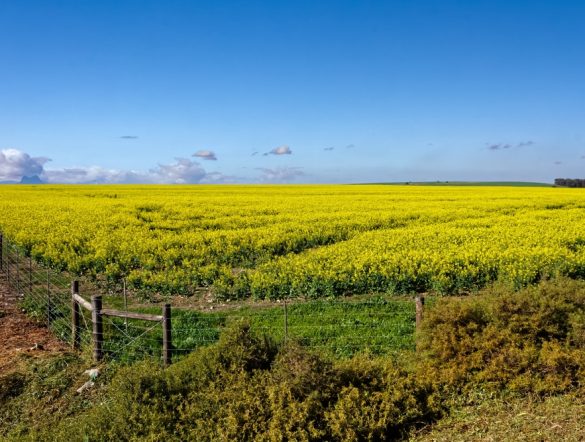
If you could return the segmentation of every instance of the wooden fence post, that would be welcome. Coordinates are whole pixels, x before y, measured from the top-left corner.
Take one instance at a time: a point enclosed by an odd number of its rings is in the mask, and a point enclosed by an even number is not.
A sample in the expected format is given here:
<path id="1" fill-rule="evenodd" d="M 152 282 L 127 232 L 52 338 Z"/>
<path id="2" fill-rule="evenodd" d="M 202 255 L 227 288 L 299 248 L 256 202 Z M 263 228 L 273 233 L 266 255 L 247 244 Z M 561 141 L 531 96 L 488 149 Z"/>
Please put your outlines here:
<path id="1" fill-rule="evenodd" d="M 80 307 L 78 303 L 75 299 L 73 295 L 80 293 L 79 292 L 79 282 L 75 279 L 71 284 L 71 290 L 72 322 L 71 327 L 72 339 L 71 344 L 74 349 L 80 349 Z M 50 286 L 49 271 L 47 271 L 47 284 L 48 304 L 49 310 L 48 317 L 49 325 L 51 320 L 50 315 L 50 305 L 51 301 L 50 296 Z"/>
<path id="2" fill-rule="evenodd" d="M 163 308 L 163 318 L 162 322 L 163 332 L 163 361 L 165 366 L 169 366 L 171 364 L 172 354 L 172 341 L 171 308 L 171 304 L 165 304 Z"/>
<path id="3" fill-rule="evenodd" d="M 425 299 L 423 295 L 418 295 L 415 297 L 416 311 L 416 327 L 417 329 L 421 326 L 423 318 L 424 308 Z"/>
<path id="4" fill-rule="evenodd" d="M 94 361 L 99 362 L 103 357 L 103 335 L 102 310 L 102 299 L 101 295 L 93 295 L 91 298 L 92 309 L 93 341 L 93 355 Z"/>

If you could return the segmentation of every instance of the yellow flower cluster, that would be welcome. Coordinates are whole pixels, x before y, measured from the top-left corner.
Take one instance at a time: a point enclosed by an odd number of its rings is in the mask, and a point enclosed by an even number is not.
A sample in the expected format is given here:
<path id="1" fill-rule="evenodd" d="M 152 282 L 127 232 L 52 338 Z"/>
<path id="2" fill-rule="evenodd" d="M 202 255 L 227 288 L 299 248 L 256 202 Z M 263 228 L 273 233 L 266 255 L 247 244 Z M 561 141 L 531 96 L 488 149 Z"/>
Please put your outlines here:
<path id="1" fill-rule="evenodd" d="M 452 187 L 368 185 L 274 186 L 11 186 L 0 186 L 0 230 L 35 258 L 57 268 L 80 274 L 105 275 L 111 279 L 126 278 L 134 287 L 187 295 L 200 286 L 212 286 L 218 296 L 235 297 L 332 296 L 379 291 L 403 293 L 430 291 L 452 293 L 473 289 L 500 278 L 520 286 L 553 275 L 585 276 L 585 193 L 578 189 L 502 187 Z"/>

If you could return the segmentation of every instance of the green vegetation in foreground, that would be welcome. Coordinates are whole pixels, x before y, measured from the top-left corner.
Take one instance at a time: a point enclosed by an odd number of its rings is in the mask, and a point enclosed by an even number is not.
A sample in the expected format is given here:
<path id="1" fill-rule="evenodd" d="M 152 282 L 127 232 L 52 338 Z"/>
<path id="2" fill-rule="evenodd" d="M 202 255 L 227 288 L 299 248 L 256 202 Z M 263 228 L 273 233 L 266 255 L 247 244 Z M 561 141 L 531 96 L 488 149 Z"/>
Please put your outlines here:
<path id="1" fill-rule="evenodd" d="M 378 296 L 365 299 L 338 301 L 322 300 L 291 304 L 288 308 L 288 337 L 310 348 L 316 348 L 339 357 L 347 357 L 368 349 L 373 354 L 385 354 L 414 349 L 415 307 L 412 299 L 393 299 L 389 297 Z M 243 311 L 244 318 L 248 318 L 252 327 L 268 331 L 278 342 L 284 338 L 283 315 L 283 306 L 260 312 L 249 308 Z"/>
<path id="2" fill-rule="evenodd" d="M 298 342 L 307 347 L 335 357 L 350 357 L 355 354 L 366 351 L 376 355 L 395 354 L 402 350 L 414 350 L 415 309 L 413 299 L 396 299 L 386 296 L 376 296 L 366 298 L 339 300 L 316 300 L 287 304 L 287 338 Z M 264 307 L 247 306 L 211 312 L 205 312 L 183 309 L 174 309 L 172 314 L 173 334 L 173 345 L 175 349 L 175 361 L 197 348 L 210 345 L 218 341 L 222 330 L 236 322 L 244 320 L 257 332 L 262 333 L 278 343 L 285 341 L 285 318 L 284 303 L 276 306 Z M 151 332 L 144 334 L 143 329 L 151 325 L 133 321 L 127 329 L 123 319 L 108 318 L 105 329 L 106 348 L 117 361 L 129 361 L 143 358 L 146 352 L 156 357 L 160 357 L 162 345 L 161 327 L 155 327 Z M 160 308 L 140 308 L 143 313 L 160 314 Z M 112 298 L 106 297 L 107 308 L 119 307 L 120 301 L 112 302 Z"/>
<path id="3" fill-rule="evenodd" d="M 455 410 L 452 415 L 439 421 L 429 432 L 428 429 L 412 433 L 412 442 L 463 442 L 483 440 L 496 441 L 515 441 L 520 440 L 534 442 L 550 441 L 581 442 L 585 439 L 585 427 L 582 420 L 585 415 L 585 399 L 582 395 L 567 394 L 541 399 L 535 399 L 523 397 L 498 397 L 490 399 L 479 399 Z"/>
<path id="4" fill-rule="evenodd" d="M 334 299 L 289 300 L 286 305 L 283 301 L 258 303 L 243 303 L 239 301 L 220 304 L 205 304 L 204 309 L 173 307 L 172 314 L 174 360 L 178 360 L 197 348 L 216 343 L 222 331 L 232 323 L 243 320 L 248 321 L 253 329 L 264 334 L 279 343 L 285 340 L 285 314 L 286 318 L 286 338 L 295 340 L 308 347 L 316 349 L 335 357 L 348 357 L 366 350 L 375 355 L 395 354 L 401 351 L 414 349 L 415 310 L 413 298 L 382 294 Z M 113 360 L 128 362 L 139 360 L 145 357 L 161 358 L 162 346 L 162 326 L 150 322 L 109 317 L 104 317 L 105 349 Z M 52 277 L 51 318 L 51 330 L 61 339 L 67 342 L 71 341 L 71 308 L 69 278 L 60 273 L 54 273 Z M 44 323 L 47 319 L 47 300 L 43 283 L 34 286 L 32 291 L 26 291 L 21 305 L 28 315 Z M 162 304 L 143 305 L 144 299 L 131 296 L 128 311 L 160 315 Z M 82 308 L 82 344 L 91 345 L 91 318 L 89 312 Z M 108 294 L 103 296 L 103 308 L 124 310 L 124 298 L 120 295 Z M 81 284 L 81 290 L 87 300 L 90 294 L 101 290 L 86 282 Z M 427 297 L 427 303 L 432 301 L 434 297 Z"/>
<path id="5" fill-rule="evenodd" d="M 418 352 L 404 352 L 399 359 L 362 354 L 348 359 L 334 359 L 291 341 L 281 345 L 258 334 L 244 321 L 233 324 L 215 345 L 201 348 L 165 370 L 148 361 L 125 367 L 106 365 L 95 387 L 79 395 L 73 393 L 87 378 L 80 373 L 90 366 L 86 360 L 64 356 L 53 362 L 21 361 L 22 369 L 0 376 L 0 434 L 7 440 L 66 441 L 103 441 L 312 440 L 343 441 L 368 440 L 403 440 L 409 437 L 466 440 L 482 437 L 491 440 L 560 440 L 583 439 L 582 423 L 567 412 L 580 412 L 585 395 L 585 282 L 562 279 L 549 281 L 514 292 L 504 287 L 492 287 L 475 296 L 460 298 L 440 298 L 428 312 L 418 336 Z M 547 426 L 522 418 L 524 412 L 537 412 L 548 422 L 562 422 L 565 427 Z"/>

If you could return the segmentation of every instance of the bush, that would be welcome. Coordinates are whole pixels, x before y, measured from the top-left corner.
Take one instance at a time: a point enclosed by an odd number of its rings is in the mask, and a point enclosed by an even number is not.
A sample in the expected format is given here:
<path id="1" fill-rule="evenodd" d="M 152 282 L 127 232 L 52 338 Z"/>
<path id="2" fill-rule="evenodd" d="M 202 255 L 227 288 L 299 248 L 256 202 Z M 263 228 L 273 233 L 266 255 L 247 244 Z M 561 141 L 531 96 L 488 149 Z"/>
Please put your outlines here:
<path id="1" fill-rule="evenodd" d="M 342 360 L 332 360 L 290 341 L 278 347 L 269 339 L 255 335 L 247 322 L 237 323 L 224 332 L 216 345 L 200 349 L 165 370 L 145 362 L 118 370 L 104 396 L 95 397 L 86 412 L 68 412 L 71 418 L 63 419 L 57 427 L 49 425 L 27 433 L 21 426 L 19 434 L 33 440 L 206 441 L 220 440 L 303 441 L 395 440 L 404 437 L 415 428 L 432 422 L 464 401 L 504 394 L 537 398 L 559 393 L 583 393 L 585 376 L 585 283 L 562 279 L 513 292 L 503 287 L 493 287 L 475 296 L 439 299 L 426 313 L 422 329 L 418 333 L 418 354 L 404 354 L 400 360 L 363 354 Z M 44 393 L 43 401 L 56 389 L 55 397 L 63 394 L 69 384 L 52 375 L 48 380 L 32 377 L 11 379 L 0 378 L 0 384 L 6 392 L 1 399 Z"/>
<path id="2" fill-rule="evenodd" d="M 431 391 L 391 360 L 362 355 L 350 360 L 338 362 L 326 359 L 291 341 L 277 349 L 272 342 L 253 335 L 247 323 L 239 323 L 226 332 L 216 346 L 201 349 L 167 369 L 154 368 L 147 363 L 137 364 L 119 371 L 109 387 L 108 400 L 72 420 L 65 420 L 58 429 L 36 436 L 40 440 L 55 439 L 57 433 L 72 440 L 182 440 L 351 440 L 355 437 L 364 440 L 389 440 L 405 432 L 416 422 L 426 421 L 440 412 L 429 400 Z"/>
<path id="3" fill-rule="evenodd" d="M 583 346 L 585 323 L 585 286 L 583 282 L 562 279 L 555 282 L 546 281 L 515 293 L 497 287 L 487 290 L 479 296 L 444 300 L 428 313 L 419 336 L 419 349 L 425 355 L 422 365 L 438 382 L 462 389 L 481 387 L 494 390 L 507 389 L 518 393 L 544 395 L 574 390 L 582 387 L 585 379 L 585 350 Z"/>
<path id="4" fill-rule="evenodd" d="M 0 405 L 4 405 L 8 400 L 18 396 L 23 392 L 26 386 L 26 377 L 21 373 L 17 372 L 13 372 L 6 375 L 0 376 Z"/>

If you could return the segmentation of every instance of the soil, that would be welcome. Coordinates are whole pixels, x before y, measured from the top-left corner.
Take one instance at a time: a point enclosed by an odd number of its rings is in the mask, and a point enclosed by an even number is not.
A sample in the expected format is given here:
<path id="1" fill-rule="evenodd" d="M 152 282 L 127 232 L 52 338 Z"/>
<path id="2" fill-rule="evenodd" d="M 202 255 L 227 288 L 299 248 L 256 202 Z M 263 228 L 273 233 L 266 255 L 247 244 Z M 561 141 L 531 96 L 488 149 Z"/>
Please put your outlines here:
<path id="1" fill-rule="evenodd" d="M 20 359 L 25 355 L 29 357 L 41 358 L 69 350 L 67 345 L 59 340 L 43 325 L 29 318 L 18 306 L 18 299 L 14 291 L 10 290 L 5 280 L 5 276 L 0 273 L 0 376 L 15 369 Z"/>

